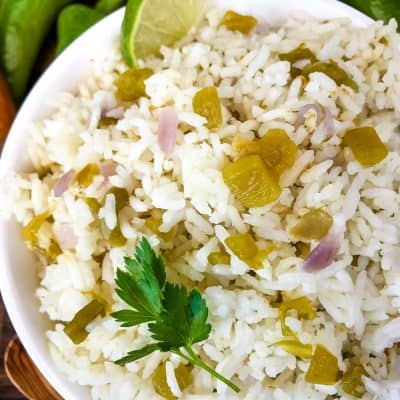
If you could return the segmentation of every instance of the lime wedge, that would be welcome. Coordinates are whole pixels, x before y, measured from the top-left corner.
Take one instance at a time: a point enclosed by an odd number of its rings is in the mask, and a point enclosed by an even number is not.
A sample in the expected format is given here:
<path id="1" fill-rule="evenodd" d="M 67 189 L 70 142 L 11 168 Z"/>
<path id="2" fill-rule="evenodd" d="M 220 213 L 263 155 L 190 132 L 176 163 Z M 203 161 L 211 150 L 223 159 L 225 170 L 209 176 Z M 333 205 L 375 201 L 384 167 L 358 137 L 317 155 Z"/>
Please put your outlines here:
<path id="1" fill-rule="evenodd" d="M 142 59 L 153 54 L 158 54 L 159 50 L 162 45 L 171 46 L 177 41 L 181 39 L 194 27 L 200 22 L 208 6 L 208 0 L 128 0 L 126 8 L 124 20 L 122 26 L 122 31 L 121 44 L 123 57 L 128 66 L 133 67 L 136 63 L 137 59 Z"/>

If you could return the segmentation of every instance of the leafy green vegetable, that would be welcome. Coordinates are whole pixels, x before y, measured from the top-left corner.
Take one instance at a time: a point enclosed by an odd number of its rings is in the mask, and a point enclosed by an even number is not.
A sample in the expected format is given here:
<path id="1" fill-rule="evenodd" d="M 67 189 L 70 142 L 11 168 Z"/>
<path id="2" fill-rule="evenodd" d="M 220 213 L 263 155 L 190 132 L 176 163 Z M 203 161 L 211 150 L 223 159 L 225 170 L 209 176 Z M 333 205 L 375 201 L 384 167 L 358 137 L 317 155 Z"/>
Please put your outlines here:
<path id="1" fill-rule="evenodd" d="M 391 18 L 395 18 L 400 24 L 400 5 L 398 0 L 342 0 L 342 1 L 366 14 L 375 19 L 379 19 L 383 20 L 387 23 Z"/>
<path id="2" fill-rule="evenodd" d="M 142 238 L 133 258 L 125 258 L 125 270 L 118 268 L 116 280 L 117 287 L 116 292 L 123 301 L 133 308 L 115 312 L 111 315 L 124 327 L 128 327 L 148 322 L 148 328 L 156 342 L 147 345 L 142 348 L 131 351 L 124 357 L 115 362 L 119 365 L 124 365 L 144 357 L 158 350 L 164 352 L 173 352 L 195 365 L 202 368 L 237 392 L 241 391 L 235 384 L 219 374 L 200 359 L 193 350 L 192 345 L 208 339 L 211 329 L 211 325 L 207 323 L 208 309 L 205 301 L 195 288 L 189 292 L 184 286 L 171 283 L 166 281 L 165 266 L 161 257 L 157 256 L 146 238 Z"/>
<path id="3" fill-rule="evenodd" d="M 126 2 L 126 0 L 99 0 L 96 6 L 96 9 L 106 15 L 123 6 Z"/>
<path id="4" fill-rule="evenodd" d="M 5 75 L 12 90 L 14 98 L 17 102 L 21 102 L 25 93 L 34 64 L 44 39 L 49 30 L 54 19 L 61 8 L 73 0 L 3 0 L 0 5 L 0 63 Z"/>
<path id="5" fill-rule="evenodd" d="M 82 4 L 74 4 L 63 9 L 59 16 L 57 29 L 58 39 L 56 54 L 59 55 L 65 48 L 90 27 L 104 17 L 103 13 Z"/>
<path id="6" fill-rule="evenodd" d="M 72 42 L 89 28 L 110 13 L 123 5 L 127 0 L 100 0 L 94 9 L 90 7 L 82 4 L 74 4 L 63 9 L 59 16 L 57 29 L 58 33 L 58 42 L 56 52 L 57 56 Z"/>

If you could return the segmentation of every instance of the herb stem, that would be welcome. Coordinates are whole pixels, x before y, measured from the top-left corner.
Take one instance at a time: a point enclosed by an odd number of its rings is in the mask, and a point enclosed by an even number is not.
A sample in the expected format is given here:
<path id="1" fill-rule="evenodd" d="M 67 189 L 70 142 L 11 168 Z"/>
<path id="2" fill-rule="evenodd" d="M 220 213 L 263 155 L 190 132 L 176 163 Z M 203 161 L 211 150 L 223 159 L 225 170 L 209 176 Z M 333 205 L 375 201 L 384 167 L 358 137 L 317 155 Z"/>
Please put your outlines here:
<path id="1" fill-rule="evenodd" d="M 189 355 L 184 354 L 181 350 L 177 349 L 171 350 L 171 351 L 185 359 L 191 363 L 205 370 L 210 374 L 216 378 L 224 383 L 234 391 L 239 394 L 240 390 L 241 389 L 232 382 L 226 378 L 210 367 L 205 363 L 194 353 L 193 349 L 189 346 L 184 346 L 185 349 Z"/>

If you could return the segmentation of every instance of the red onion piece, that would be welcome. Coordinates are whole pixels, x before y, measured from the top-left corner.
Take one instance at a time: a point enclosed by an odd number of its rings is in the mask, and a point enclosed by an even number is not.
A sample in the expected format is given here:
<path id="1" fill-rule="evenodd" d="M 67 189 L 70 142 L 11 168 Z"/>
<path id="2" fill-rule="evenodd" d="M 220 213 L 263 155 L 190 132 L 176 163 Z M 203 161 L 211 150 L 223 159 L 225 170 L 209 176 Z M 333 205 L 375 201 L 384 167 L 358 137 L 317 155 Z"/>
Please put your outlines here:
<path id="1" fill-rule="evenodd" d="M 329 266 L 334 260 L 340 248 L 339 239 L 338 235 L 334 234 L 330 234 L 323 239 L 321 241 L 311 252 L 305 260 L 303 265 L 303 269 L 307 272 L 313 272 L 321 270 Z"/>
<path id="2" fill-rule="evenodd" d="M 75 175 L 75 170 L 71 169 L 60 177 L 53 188 L 53 192 L 55 197 L 61 197 L 63 194 L 68 188 L 71 182 Z"/>
<path id="3" fill-rule="evenodd" d="M 324 128 L 327 136 L 330 137 L 335 135 L 336 133 L 335 127 L 334 124 L 333 117 L 331 113 L 328 109 L 325 109 Z"/>
<path id="4" fill-rule="evenodd" d="M 119 165 L 115 162 L 111 160 L 101 163 L 100 170 L 101 175 L 107 178 L 116 174 L 116 170 L 118 166 Z"/>
<path id="5" fill-rule="evenodd" d="M 102 110 L 101 116 L 102 118 L 107 117 L 119 119 L 123 118 L 124 112 L 124 108 L 122 107 L 114 107 L 114 108 Z"/>
<path id="6" fill-rule="evenodd" d="M 100 115 L 100 119 L 103 118 L 107 117 L 109 115 L 107 115 L 111 109 L 108 106 L 104 106 L 104 104 L 101 108 Z"/>
<path id="7" fill-rule="evenodd" d="M 170 154 L 174 149 L 176 142 L 177 131 L 178 125 L 178 115 L 176 111 L 171 107 L 167 107 L 161 110 L 159 118 L 159 125 L 158 140 L 160 148 L 165 154 Z"/>
<path id="8" fill-rule="evenodd" d="M 258 23 L 255 27 L 255 32 L 260 33 L 264 33 L 268 30 L 269 26 L 265 23 Z"/>
<path id="9" fill-rule="evenodd" d="M 78 239 L 73 229 L 70 224 L 66 223 L 59 223 L 55 222 L 53 225 L 53 229 L 54 235 L 60 247 L 64 250 L 70 249 L 76 247 L 77 243 L 78 243 Z"/>
<path id="10" fill-rule="evenodd" d="M 257 379 L 250 375 L 245 379 L 245 383 L 247 387 L 251 387 L 255 385 L 259 382 Z"/>
<path id="11" fill-rule="evenodd" d="M 296 129 L 305 123 L 305 116 L 306 115 L 308 111 L 313 110 L 316 114 L 317 118 L 317 122 L 318 124 L 323 120 L 324 116 L 324 109 L 317 103 L 313 104 L 309 104 L 302 106 L 298 112 L 297 118 L 294 125 L 295 129 Z"/>

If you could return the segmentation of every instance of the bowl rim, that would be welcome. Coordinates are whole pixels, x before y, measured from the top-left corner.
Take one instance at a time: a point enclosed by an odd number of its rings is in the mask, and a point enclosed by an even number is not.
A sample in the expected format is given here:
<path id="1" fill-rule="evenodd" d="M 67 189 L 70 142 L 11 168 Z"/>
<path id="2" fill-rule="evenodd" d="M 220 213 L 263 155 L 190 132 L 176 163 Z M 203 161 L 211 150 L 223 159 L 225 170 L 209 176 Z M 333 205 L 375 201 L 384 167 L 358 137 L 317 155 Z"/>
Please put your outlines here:
<path id="1" fill-rule="evenodd" d="M 38 100 L 49 80 L 62 77 L 65 70 L 65 64 L 68 59 L 75 58 L 81 47 L 90 48 L 90 44 L 95 42 L 100 37 L 106 37 L 108 29 L 116 24 L 120 24 L 123 18 L 124 8 L 121 8 L 98 22 L 71 44 L 48 68 L 37 81 L 22 104 L 7 137 L 2 150 L 0 160 L 0 171 L 11 172 L 13 165 L 18 143 L 25 135 L 23 126 L 30 109 Z M 0 262 L 2 266 L 2 277 L 0 281 L 0 292 L 9 317 L 23 345 L 39 370 L 60 395 L 66 399 L 74 399 L 75 394 L 70 389 L 66 383 L 68 379 L 65 373 L 59 369 L 54 369 L 49 363 L 45 362 L 44 354 L 35 346 L 36 336 L 26 328 L 25 314 L 21 311 L 17 301 L 18 293 L 15 293 L 10 271 L 12 267 L 5 255 L 4 237 L 0 234 Z M 340 13 L 351 19 L 353 23 L 364 25 L 371 23 L 372 19 L 348 5 L 336 0 L 308 0 L 320 8 L 326 6 L 340 10 Z M 234 8 L 240 10 L 244 4 L 232 6 L 228 0 L 220 0 L 219 3 L 226 3 L 227 7 L 221 8 Z M 295 0 L 281 0 L 282 3 L 295 4 Z M 275 0 L 267 0 L 271 3 Z M 79 384 L 73 383 L 74 386 Z M 40 116 L 36 115 L 36 119 Z"/>

